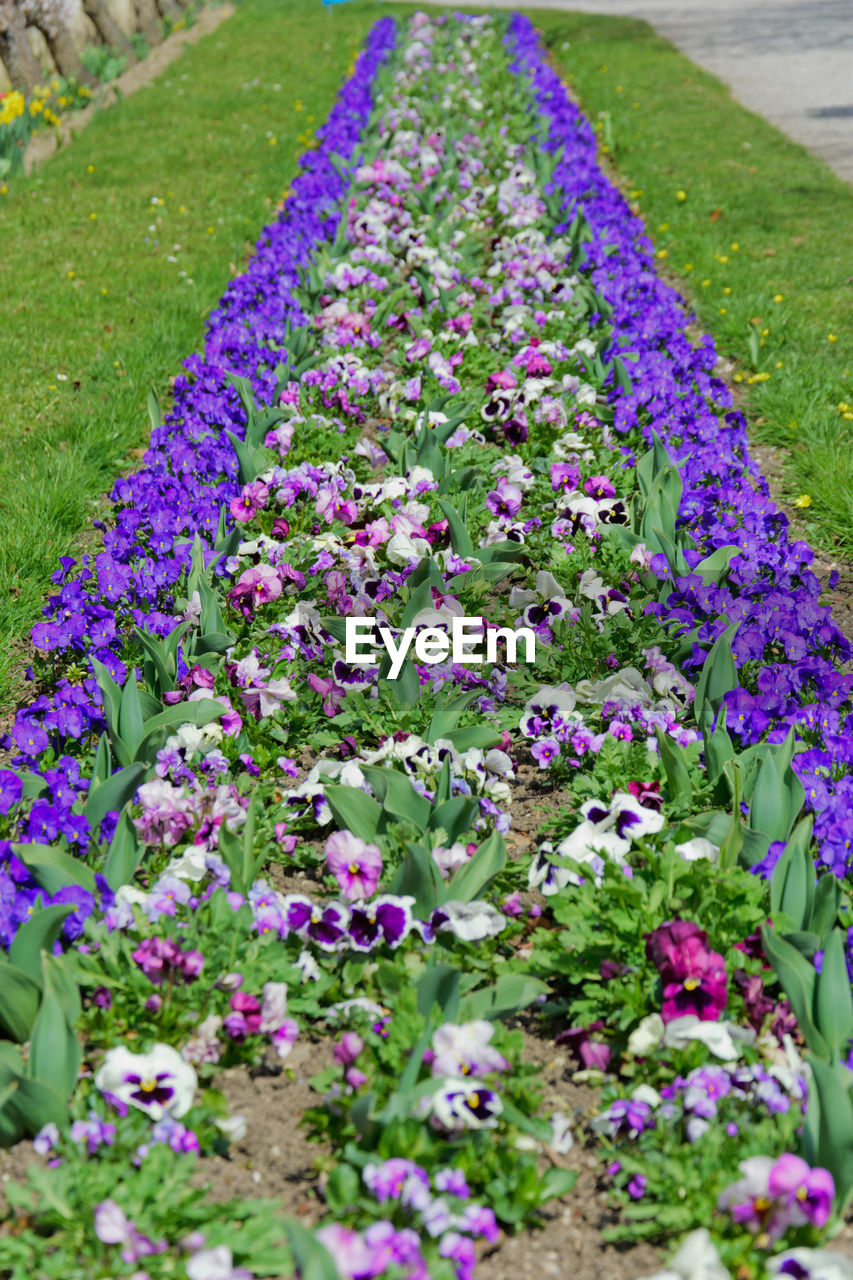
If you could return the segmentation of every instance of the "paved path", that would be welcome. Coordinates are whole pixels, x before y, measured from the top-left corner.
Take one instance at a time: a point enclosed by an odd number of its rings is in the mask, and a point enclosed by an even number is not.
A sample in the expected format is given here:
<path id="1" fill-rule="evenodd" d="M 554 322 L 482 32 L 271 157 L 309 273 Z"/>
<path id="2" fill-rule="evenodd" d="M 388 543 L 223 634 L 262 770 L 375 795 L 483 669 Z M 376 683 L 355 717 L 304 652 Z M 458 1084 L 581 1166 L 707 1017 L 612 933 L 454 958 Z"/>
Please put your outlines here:
<path id="1" fill-rule="evenodd" d="M 767 119 L 824 160 L 840 176 L 853 184 L 853 0 L 531 0 L 531 7 L 564 9 L 644 18 L 690 58 L 729 85 L 738 101 Z M 464 0 L 468 4 L 515 8 L 526 7 L 522 0 Z M 437 0 L 458 7 L 460 0 Z"/>

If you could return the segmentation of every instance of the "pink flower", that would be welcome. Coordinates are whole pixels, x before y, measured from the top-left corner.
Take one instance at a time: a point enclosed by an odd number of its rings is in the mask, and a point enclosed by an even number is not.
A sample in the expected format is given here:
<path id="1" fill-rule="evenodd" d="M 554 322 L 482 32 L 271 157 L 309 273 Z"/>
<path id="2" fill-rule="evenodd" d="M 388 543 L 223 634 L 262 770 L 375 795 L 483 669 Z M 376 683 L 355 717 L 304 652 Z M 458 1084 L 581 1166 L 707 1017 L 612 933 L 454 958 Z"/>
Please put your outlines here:
<path id="1" fill-rule="evenodd" d="M 356 1032 L 348 1031 L 343 1033 L 340 1040 L 333 1048 L 333 1056 L 335 1061 L 347 1067 L 352 1066 L 360 1055 L 364 1047 L 364 1041 Z"/>
<path id="2" fill-rule="evenodd" d="M 706 932 L 694 923 L 678 920 L 665 924 L 646 936 L 646 956 L 660 969 L 664 997 L 661 1013 L 664 1023 L 689 1014 L 693 1014 L 703 1021 L 717 1021 L 725 1007 L 727 998 L 727 979 L 723 956 L 708 949 Z"/>
<path id="3" fill-rule="evenodd" d="M 269 496 L 269 490 L 267 486 L 257 479 L 244 487 L 240 495 L 230 503 L 230 511 L 235 520 L 239 522 L 246 522 L 252 519 L 255 514 L 264 507 Z"/>
<path id="4" fill-rule="evenodd" d="M 325 847 L 326 861 L 329 870 L 334 876 L 347 898 L 352 900 L 370 897 L 376 890 L 383 866 L 380 849 L 374 844 L 369 844 L 349 831 L 345 830 L 333 834 L 327 839 Z"/>

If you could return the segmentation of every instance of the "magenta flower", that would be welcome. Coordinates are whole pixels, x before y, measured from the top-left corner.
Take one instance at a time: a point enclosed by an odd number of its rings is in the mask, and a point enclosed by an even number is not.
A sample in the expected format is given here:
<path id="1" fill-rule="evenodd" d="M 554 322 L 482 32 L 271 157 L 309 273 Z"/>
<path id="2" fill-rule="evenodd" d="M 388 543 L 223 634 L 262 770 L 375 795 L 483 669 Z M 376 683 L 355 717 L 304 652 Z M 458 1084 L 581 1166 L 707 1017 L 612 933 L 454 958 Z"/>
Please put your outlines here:
<path id="1" fill-rule="evenodd" d="M 247 616 L 251 616 L 256 606 L 273 601 L 281 595 L 282 587 L 278 574 L 271 566 L 262 563 L 245 570 L 235 586 L 229 594 L 229 600 Z"/>
<path id="2" fill-rule="evenodd" d="M 782 1205 L 794 1225 L 804 1225 L 808 1223 L 819 1228 L 823 1227 L 829 1218 L 835 1193 L 834 1180 L 828 1170 L 819 1167 L 813 1169 L 801 1158 L 792 1154 L 783 1154 L 769 1173 L 768 1190 Z"/>
<path id="3" fill-rule="evenodd" d="M 335 877 L 345 896 L 351 900 L 370 897 L 376 890 L 383 867 L 381 852 L 377 845 L 369 844 L 349 831 L 345 830 L 333 834 L 326 840 L 325 851 L 327 867 Z"/>
<path id="4" fill-rule="evenodd" d="M 550 476 L 552 488 L 555 492 L 563 491 L 573 491 L 578 487 L 580 480 L 580 471 L 574 464 L 558 463 L 550 466 Z"/>
<path id="5" fill-rule="evenodd" d="M 663 987 L 662 1017 L 665 1023 L 692 1013 L 703 1021 L 717 1021 L 724 1010 L 727 998 L 727 979 L 724 961 L 721 955 L 708 949 L 706 932 L 694 923 L 678 920 L 667 923 L 646 936 L 646 955 L 660 970 Z"/>
<path id="6" fill-rule="evenodd" d="M 256 480 L 244 487 L 239 496 L 230 503 L 229 509 L 236 522 L 246 522 L 252 519 L 255 514 L 264 507 L 269 497 L 269 489 L 263 482 Z"/>
<path id="7" fill-rule="evenodd" d="M 599 500 L 610 498 L 615 496 L 615 488 L 607 476 L 591 476 L 586 479 L 583 484 L 584 492 L 589 496 Z"/>
<path id="8" fill-rule="evenodd" d="M 833 1177 L 823 1168 L 811 1169 L 803 1159 L 791 1154 L 785 1154 L 775 1161 L 769 1156 L 755 1156 L 742 1161 L 739 1166 L 744 1177 L 724 1190 L 718 1200 L 718 1208 L 729 1212 L 733 1220 L 755 1235 L 762 1234 L 769 1245 L 779 1240 L 789 1228 L 810 1224 L 821 1227 L 828 1219 L 835 1192 Z"/>
<path id="9" fill-rule="evenodd" d="M 314 673 L 310 673 L 307 678 L 307 682 L 312 689 L 322 695 L 324 714 L 330 718 L 336 715 L 346 694 L 346 690 L 330 678 L 325 678 L 318 676 Z"/>

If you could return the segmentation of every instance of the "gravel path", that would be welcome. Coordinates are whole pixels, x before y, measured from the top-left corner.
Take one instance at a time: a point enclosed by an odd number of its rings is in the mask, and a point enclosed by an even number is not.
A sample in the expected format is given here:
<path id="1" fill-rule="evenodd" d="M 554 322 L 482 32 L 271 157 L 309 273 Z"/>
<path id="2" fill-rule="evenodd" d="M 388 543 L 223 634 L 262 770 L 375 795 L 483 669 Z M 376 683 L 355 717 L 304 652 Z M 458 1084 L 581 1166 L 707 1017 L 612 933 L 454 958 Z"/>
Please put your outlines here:
<path id="1" fill-rule="evenodd" d="M 536 0 L 534 7 L 642 17 L 693 60 L 730 86 L 736 98 L 822 158 L 840 177 L 853 184 L 853 0 Z M 469 3 L 488 7 L 521 8 L 520 0 L 465 0 Z M 459 0 L 437 0 L 457 7 Z"/>

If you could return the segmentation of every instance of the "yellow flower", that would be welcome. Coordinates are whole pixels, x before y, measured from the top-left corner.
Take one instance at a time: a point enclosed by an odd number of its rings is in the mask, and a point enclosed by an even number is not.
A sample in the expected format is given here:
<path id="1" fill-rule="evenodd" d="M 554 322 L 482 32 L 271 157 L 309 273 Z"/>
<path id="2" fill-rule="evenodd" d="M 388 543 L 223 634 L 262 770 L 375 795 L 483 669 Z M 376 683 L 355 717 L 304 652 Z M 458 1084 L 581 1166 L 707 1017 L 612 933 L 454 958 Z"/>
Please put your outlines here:
<path id="1" fill-rule="evenodd" d="M 827 341 L 834 343 L 838 340 L 837 335 L 833 333 L 827 334 Z"/>
<path id="2" fill-rule="evenodd" d="M 727 287 L 729 286 L 723 288 L 722 292 L 726 295 L 730 295 L 732 291 L 731 287 Z"/>
<path id="3" fill-rule="evenodd" d="M 23 95 L 18 91 L 12 91 L 5 96 L 0 103 L 0 124 L 9 124 L 24 113 L 25 109 L 25 100 Z"/>
<path id="4" fill-rule="evenodd" d="M 715 259 L 720 263 L 725 265 L 728 261 L 728 256 L 720 254 L 715 254 Z"/>
<path id="5" fill-rule="evenodd" d="M 683 267 L 683 272 L 691 272 L 694 268 L 692 263 L 685 263 Z"/>
<path id="6" fill-rule="evenodd" d="M 679 190 L 675 193 L 677 201 L 682 202 L 686 201 L 687 197 L 686 191 Z"/>
<path id="7" fill-rule="evenodd" d="M 812 503 L 812 499 L 810 495 L 806 494 L 801 494 L 795 500 L 794 504 L 797 508 L 804 509 L 810 507 Z"/>
<path id="8" fill-rule="evenodd" d="M 731 251 L 736 252 L 739 250 L 739 242 L 732 242 L 730 246 Z"/>
<path id="9" fill-rule="evenodd" d="M 779 303 L 784 300 L 784 295 L 780 293 L 774 294 L 773 301 L 775 303 Z"/>
<path id="10" fill-rule="evenodd" d="M 95 166 L 91 164 L 87 166 L 87 173 L 91 174 L 95 172 Z"/>
<path id="11" fill-rule="evenodd" d="M 668 255 L 668 250 L 664 248 L 657 251 L 656 256 L 659 259 L 665 259 Z"/>

